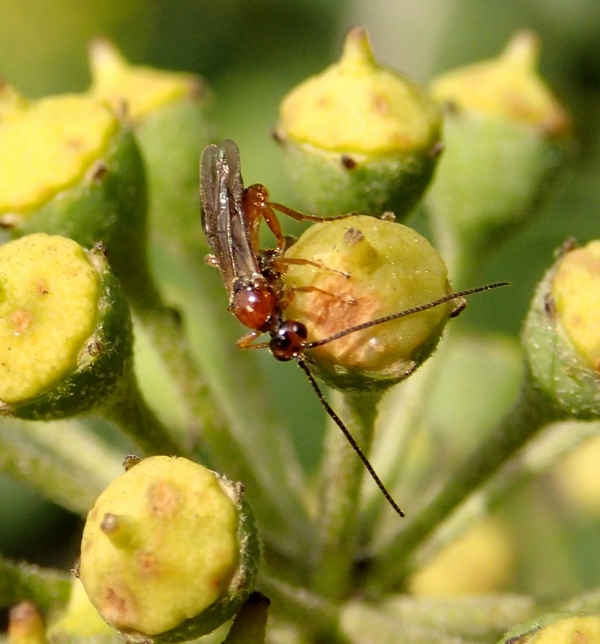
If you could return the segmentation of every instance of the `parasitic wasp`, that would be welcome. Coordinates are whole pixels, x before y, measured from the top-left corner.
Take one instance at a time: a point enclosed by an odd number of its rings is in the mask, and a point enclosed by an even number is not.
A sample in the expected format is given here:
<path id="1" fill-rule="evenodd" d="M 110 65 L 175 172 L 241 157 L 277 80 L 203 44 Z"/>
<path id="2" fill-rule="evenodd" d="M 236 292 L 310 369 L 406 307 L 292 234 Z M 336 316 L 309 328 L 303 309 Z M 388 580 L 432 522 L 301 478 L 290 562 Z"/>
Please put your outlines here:
<path id="1" fill-rule="evenodd" d="M 285 206 L 270 201 L 268 190 L 259 183 L 244 188 L 241 172 L 239 149 L 232 140 L 224 140 L 219 145 L 211 144 L 202 153 L 200 173 L 202 216 L 202 225 L 212 251 L 206 261 L 220 270 L 229 298 L 229 309 L 250 331 L 237 341 L 237 346 L 243 349 L 268 348 L 276 359 L 282 361 L 295 360 L 304 372 L 324 409 L 341 430 L 388 502 L 400 516 L 405 516 L 392 497 L 348 429 L 326 400 L 305 358 L 305 351 L 328 344 L 348 335 L 359 331 L 431 309 L 449 301 L 460 300 L 465 296 L 508 284 L 503 282 L 457 292 L 418 306 L 347 328 L 321 340 L 309 341 L 307 327 L 300 321 L 287 319 L 284 313 L 296 290 L 320 290 L 313 286 L 290 289 L 285 286 L 282 276 L 289 265 L 301 263 L 332 271 L 346 277 L 350 276 L 307 259 L 290 259 L 283 255 L 293 240 L 284 235 L 275 210 L 299 221 L 323 222 L 333 219 L 302 214 Z M 276 238 L 276 247 L 265 249 L 260 247 L 259 226 L 263 219 Z M 251 343 L 262 334 L 268 334 L 271 338 L 265 342 Z"/>

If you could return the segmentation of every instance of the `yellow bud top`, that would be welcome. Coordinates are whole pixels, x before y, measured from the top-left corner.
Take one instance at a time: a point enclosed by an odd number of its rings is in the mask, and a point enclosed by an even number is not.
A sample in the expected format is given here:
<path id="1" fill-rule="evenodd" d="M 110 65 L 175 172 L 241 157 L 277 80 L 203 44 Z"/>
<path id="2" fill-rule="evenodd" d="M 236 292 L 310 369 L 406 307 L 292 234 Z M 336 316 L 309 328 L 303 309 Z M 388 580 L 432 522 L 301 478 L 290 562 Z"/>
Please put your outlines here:
<path id="1" fill-rule="evenodd" d="M 77 367 L 78 355 L 95 328 L 100 287 L 98 274 L 89 261 L 85 252 L 76 242 L 63 237 L 34 234 L 0 246 L 0 400 L 7 403 L 16 403 L 45 393 L 66 374 Z"/>
<path id="2" fill-rule="evenodd" d="M 198 615 L 226 594 L 239 562 L 239 546 L 237 540 L 238 518 L 236 507 L 213 472 L 187 459 L 155 456 L 143 460 L 112 482 L 99 498 L 88 516 L 82 539 L 80 577 L 90 599 L 107 622 L 115 628 L 151 635 L 162 633 Z"/>
<path id="3" fill-rule="evenodd" d="M 574 616 L 561 619 L 547 626 L 541 630 L 530 640 L 531 644 L 595 644 L 600 641 L 600 617 L 596 616 Z"/>
<path id="4" fill-rule="evenodd" d="M 440 109 L 421 87 L 396 72 L 380 66 L 374 58 L 366 30 L 357 27 L 348 33 L 341 59 L 318 76 L 311 77 L 288 94 L 282 104 L 278 133 L 284 138 L 289 137 L 300 143 L 306 143 L 328 151 L 376 154 L 428 151 L 439 139 L 442 120 Z"/>
<path id="5" fill-rule="evenodd" d="M 43 99 L 33 103 L 26 109 L 16 109 L 6 113 L 0 122 L 0 213 L 32 209 L 44 203 L 60 191 L 79 182 L 91 165 L 105 153 L 112 137 L 120 126 L 118 120 L 108 106 L 91 97 L 66 95 Z"/>
<path id="6" fill-rule="evenodd" d="M 560 259 L 553 278 L 551 292 L 561 325 L 580 355 L 592 369 L 600 372 L 600 241 L 593 241 L 586 246 L 567 253 Z"/>
<path id="7" fill-rule="evenodd" d="M 553 136 L 563 136 L 570 133 L 571 123 L 568 113 L 551 93 L 537 71 L 539 52 L 539 41 L 537 35 L 531 32 L 521 32 L 513 38 L 498 58 L 474 64 L 445 73 L 433 81 L 430 88 L 432 95 L 439 99 L 451 102 L 462 108 L 501 117 L 531 125 L 544 131 Z"/>
<path id="8" fill-rule="evenodd" d="M 131 66 L 108 40 L 95 40 L 90 47 L 90 62 L 93 80 L 90 93 L 109 102 L 118 113 L 125 109 L 128 117 L 134 122 L 141 120 L 151 112 L 177 100 L 199 92 L 200 86 L 198 78 L 191 74 L 172 72 L 141 66 Z"/>

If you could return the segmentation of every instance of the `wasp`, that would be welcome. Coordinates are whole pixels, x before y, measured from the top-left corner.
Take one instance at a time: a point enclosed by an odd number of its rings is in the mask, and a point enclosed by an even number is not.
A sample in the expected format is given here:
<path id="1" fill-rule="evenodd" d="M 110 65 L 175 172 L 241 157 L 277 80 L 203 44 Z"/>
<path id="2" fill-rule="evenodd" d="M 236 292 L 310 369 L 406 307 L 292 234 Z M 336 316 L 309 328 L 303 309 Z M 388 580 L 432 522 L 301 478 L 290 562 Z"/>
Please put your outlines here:
<path id="1" fill-rule="evenodd" d="M 307 259 L 290 259 L 283 255 L 293 240 L 283 234 L 276 212 L 280 212 L 298 221 L 322 222 L 330 219 L 300 213 L 283 205 L 270 201 L 268 190 L 260 183 L 244 188 L 238 147 L 232 140 L 224 140 L 220 144 L 207 146 L 203 151 L 200 168 L 202 225 L 212 252 L 206 262 L 218 268 L 222 276 L 229 298 L 229 310 L 250 331 L 237 341 L 237 346 L 243 349 L 267 348 L 278 361 L 295 360 L 304 372 L 324 409 L 341 430 L 390 505 L 401 516 L 405 515 L 391 496 L 364 453 L 341 419 L 330 406 L 311 371 L 305 356 L 306 351 L 335 341 L 349 334 L 430 309 L 452 300 L 461 301 L 464 296 L 507 284 L 497 283 L 450 294 L 429 303 L 350 327 L 318 341 L 309 341 L 307 327 L 300 321 L 285 318 L 285 310 L 294 294 L 293 290 L 286 288 L 282 276 L 291 263 L 300 263 L 333 270 Z M 264 220 L 276 239 L 276 247 L 264 249 L 260 246 L 259 225 Z M 270 336 L 269 341 L 253 343 L 263 333 Z M 310 286 L 300 290 L 319 290 L 315 286 Z"/>

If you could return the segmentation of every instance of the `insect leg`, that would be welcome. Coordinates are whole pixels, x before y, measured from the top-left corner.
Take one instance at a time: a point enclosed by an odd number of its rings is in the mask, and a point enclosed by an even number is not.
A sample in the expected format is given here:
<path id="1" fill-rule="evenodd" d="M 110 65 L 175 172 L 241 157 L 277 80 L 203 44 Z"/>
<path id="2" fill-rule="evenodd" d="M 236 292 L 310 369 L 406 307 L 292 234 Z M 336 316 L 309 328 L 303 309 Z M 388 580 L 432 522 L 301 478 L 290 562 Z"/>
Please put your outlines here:
<path id="1" fill-rule="evenodd" d="M 288 207 L 281 204 L 269 201 L 267 205 L 272 208 L 292 218 L 297 221 L 302 221 L 323 222 L 333 220 L 340 220 L 358 214 L 354 212 L 331 217 L 324 217 L 305 214 Z"/>
<path id="2" fill-rule="evenodd" d="M 301 258 L 296 258 L 280 257 L 272 261 L 273 263 L 280 272 L 284 273 L 286 266 L 293 265 L 299 265 L 310 266 L 336 274 L 346 279 L 350 279 L 350 274 L 327 266 L 320 262 Z"/>
<path id="3" fill-rule="evenodd" d="M 269 348 L 269 342 L 263 342 L 255 344 L 250 344 L 253 340 L 262 335 L 262 332 L 258 330 L 254 330 L 249 333 L 243 336 L 236 341 L 236 346 L 241 349 L 254 349 Z"/>

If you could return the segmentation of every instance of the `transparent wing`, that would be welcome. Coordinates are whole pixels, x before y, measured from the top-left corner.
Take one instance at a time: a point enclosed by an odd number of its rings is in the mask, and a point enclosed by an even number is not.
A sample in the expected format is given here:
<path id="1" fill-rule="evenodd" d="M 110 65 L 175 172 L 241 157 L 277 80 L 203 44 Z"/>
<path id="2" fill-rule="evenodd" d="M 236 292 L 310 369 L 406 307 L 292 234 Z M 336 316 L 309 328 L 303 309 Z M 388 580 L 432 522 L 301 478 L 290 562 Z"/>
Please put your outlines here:
<path id="1" fill-rule="evenodd" d="M 235 281 L 247 282 L 259 273 L 258 261 L 253 251 L 245 218 L 242 202 L 244 188 L 241 173 L 239 149 L 232 140 L 224 140 L 218 145 L 208 145 L 202 153 L 200 176 L 201 184 L 202 223 L 204 231 L 228 291 L 232 294 Z"/>

